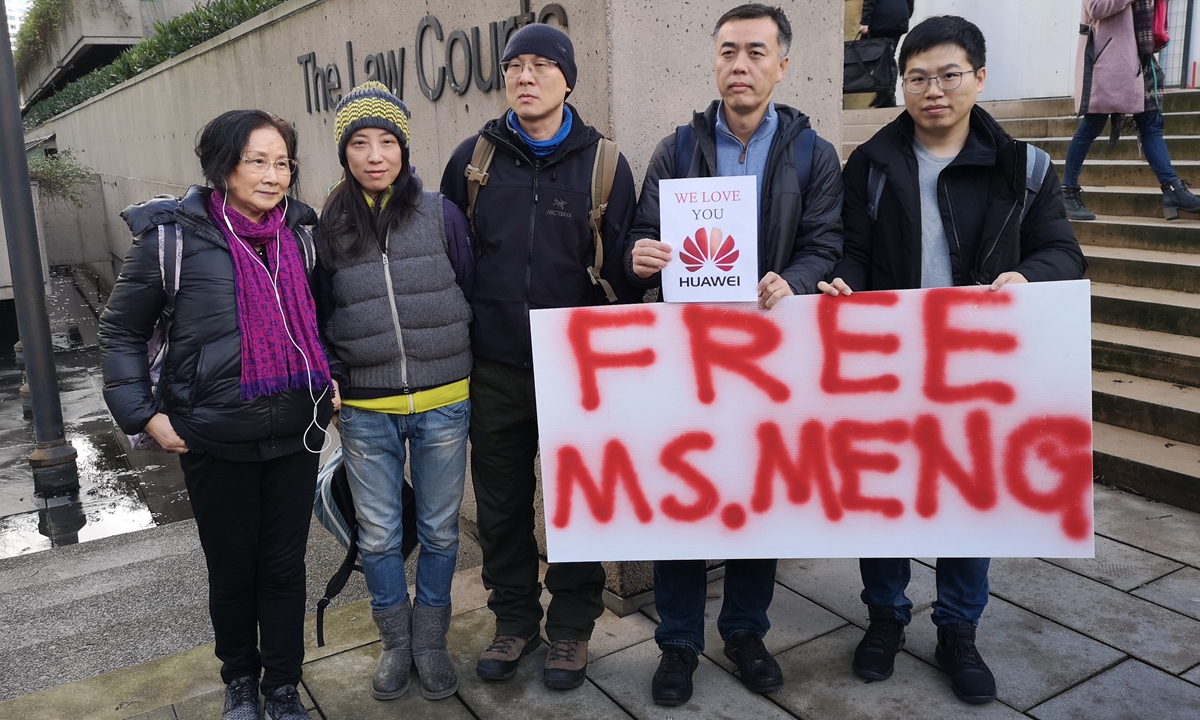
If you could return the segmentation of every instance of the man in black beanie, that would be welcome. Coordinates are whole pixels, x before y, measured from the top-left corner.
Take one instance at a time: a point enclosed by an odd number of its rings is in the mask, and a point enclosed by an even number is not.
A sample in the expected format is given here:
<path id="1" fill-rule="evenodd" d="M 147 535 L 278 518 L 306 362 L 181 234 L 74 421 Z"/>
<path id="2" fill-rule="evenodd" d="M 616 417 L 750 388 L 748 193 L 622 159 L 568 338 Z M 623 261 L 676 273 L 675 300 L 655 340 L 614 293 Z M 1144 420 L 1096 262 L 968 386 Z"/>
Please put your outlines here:
<path id="1" fill-rule="evenodd" d="M 510 109 L 461 143 L 449 159 L 440 190 L 470 217 L 475 232 L 478 256 L 471 331 L 475 365 L 471 379 L 472 416 L 470 429 L 472 474 L 483 563 L 482 576 L 496 620 L 495 638 L 480 656 L 476 672 L 485 680 L 505 680 L 515 675 L 520 658 L 539 646 L 542 612 L 538 547 L 534 536 L 535 464 L 538 442 L 529 319 L 531 309 L 598 305 L 641 298 L 623 272 L 624 246 L 635 208 L 635 186 L 628 162 L 564 100 L 576 86 L 577 72 L 572 43 L 564 33 L 550 25 L 530 24 L 511 36 L 501 62 Z M 552 597 L 546 616 L 545 634 L 550 646 L 543 681 L 551 689 L 572 689 L 584 683 L 588 640 L 603 609 L 604 570 L 599 562 L 550 564 L 544 582 Z M 592 175 L 602 146 L 610 159 L 611 193 L 595 234 L 589 223 L 589 210 L 603 201 L 592 198 Z M 484 161 L 489 144 L 495 156 Z"/>

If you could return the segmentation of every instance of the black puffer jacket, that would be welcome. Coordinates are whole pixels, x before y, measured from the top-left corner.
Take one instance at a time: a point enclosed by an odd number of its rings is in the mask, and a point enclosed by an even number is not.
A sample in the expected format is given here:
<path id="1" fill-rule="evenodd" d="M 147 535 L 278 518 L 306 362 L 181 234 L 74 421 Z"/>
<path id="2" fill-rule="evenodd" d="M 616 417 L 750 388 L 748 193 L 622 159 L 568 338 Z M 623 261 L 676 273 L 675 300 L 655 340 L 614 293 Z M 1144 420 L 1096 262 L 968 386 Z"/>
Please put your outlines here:
<path id="1" fill-rule="evenodd" d="M 148 373 L 147 344 L 166 299 L 158 258 L 158 226 L 174 222 L 182 227 L 182 263 L 162 380 L 163 410 L 189 448 L 236 461 L 258 461 L 303 450 L 305 429 L 310 429 L 309 446 L 321 447 L 321 433 L 311 426 L 314 406 L 307 390 L 294 390 L 246 401 L 240 399 L 241 339 L 238 325 L 232 261 L 225 238 L 210 221 L 206 210 L 211 188 L 191 186 L 182 199 L 159 198 L 127 208 L 122 215 L 135 237 L 100 321 L 100 341 L 103 357 L 104 397 L 118 425 L 127 433 L 139 433 L 157 411 Z M 290 198 L 285 220 L 312 258 L 311 237 L 296 229 L 317 224 L 314 210 Z M 327 422 L 333 411 L 327 399 L 322 402 L 321 421 Z"/>
<path id="2" fill-rule="evenodd" d="M 606 305 L 604 290 L 592 283 L 586 271 L 595 260 L 595 243 L 588 221 L 594 160 L 601 133 L 588 126 L 574 109 L 571 130 L 554 153 L 539 159 L 507 124 L 505 116 L 489 121 L 480 132 L 493 142 L 497 150 L 490 166 L 488 184 L 480 188 L 474 210 L 477 254 L 471 333 L 475 356 L 524 368 L 532 367 L 529 313 L 532 309 Z M 602 239 L 604 254 L 600 275 L 610 283 L 620 302 L 635 302 L 643 294 L 629 284 L 621 265 L 636 200 L 632 171 L 621 154 L 603 223 Z M 468 207 L 466 171 L 478 138 L 473 135 L 459 145 L 446 165 L 440 191 L 466 214 Z"/>
<path id="3" fill-rule="evenodd" d="M 842 180 L 837 153 L 829 142 L 818 137 L 814 148 L 810 179 L 807 188 L 801 193 L 791 142 L 810 124 L 807 116 L 790 107 L 777 104 L 778 126 L 769 150 L 760 205 L 759 236 L 759 278 L 771 270 L 784 278 L 796 294 L 816 293 L 818 284 L 842 255 Z M 640 238 L 660 239 L 659 216 L 659 180 L 675 178 L 676 134 L 672 133 L 659 143 L 648 166 L 625 259 L 626 269 L 631 281 L 645 287 L 657 286 L 662 280 L 659 272 L 644 281 L 632 273 L 632 244 Z M 715 100 L 704 113 L 695 113 L 690 124 L 696 136 L 696 149 L 686 173 L 677 177 L 711 177 L 717 175 L 716 116 L 720 102 Z"/>
<path id="4" fill-rule="evenodd" d="M 1021 217 L 1026 195 L 1026 143 L 1011 138 L 988 113 L 977 106 L 972 110 L 968 140 L 955 159 L 941 172 L 938 182 L 939 211 L 945 227 L 954 285 L 989 284 L 1005 271 L 1019 271 L 1029 282 L 1080 279 L 1087 265 L 1065 214 L 1058 175 L 1052 167 L 1022 222 Z M 913 148 L 914 123 L 906 111 L 852 153 L 845 166 L 845 256 L 830 277 L 841 277 L 854 290 L 918 289 L 921 285 L 921 208 L 917 160 Z M 874 164 L 886 177 L 876 219 L 873 223 L 867 209 L 869 165 Z"/>

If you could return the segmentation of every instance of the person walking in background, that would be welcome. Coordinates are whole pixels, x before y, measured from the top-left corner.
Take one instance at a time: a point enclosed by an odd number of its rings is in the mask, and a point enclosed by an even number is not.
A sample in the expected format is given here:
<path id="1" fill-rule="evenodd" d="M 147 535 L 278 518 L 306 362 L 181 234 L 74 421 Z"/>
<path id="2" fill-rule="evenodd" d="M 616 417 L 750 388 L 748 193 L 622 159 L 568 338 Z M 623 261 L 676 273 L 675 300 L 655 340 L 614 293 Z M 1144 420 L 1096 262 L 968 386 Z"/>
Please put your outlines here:
<path id="1" fill-rule="evenodd" d="M 1190 192 L 1173 168 L 1163 136 L 1163 118 L 1161 110 L 1161 89 L 1162 73 L 1155 55 L 1153 31 L 1154 0 L 1083 0 L 1075 84 L 1076 111 L 1081 117 L 1080 124 L 1068 148 L 1063 177 L 1064 205 L 1071 220 L 1094 220 L 1096 216 L 1084 204 L 1079 183 L 1083 164 L 1093 142 L 1108 121 L 1112 123 L 1110 136 L 1114 143 L 1119 138 L 1126 115 L 1132 115 L 1146 160 L 1162 188 L 1164 217 L 1169 220 L 1176 219 L 1179 211 L 1200 212 L 1200 199 Z"/>
<path id="2" fill-rule="evenodd" d="M 892 42 L 892 60 L 893 64 L 900 39 L 908 30 L 909 22 L 914 10 L 914 0 L 863 0 L 859 31 L 864 36 L 870 38 L 886 38 Z M 869 106 L 883 108 L 896 107 L 895 86 L 879 91 Z"/>
<path id="3" fill-rule="evenodd" d="M 642 297 L 625 278 L 622 266 L 624 246 L 635 208 L 635 185 L 627 160 L 609 148 L 614 168 L 611 192 L 594 236 L 588 213 L 603 202 L 591 193 L 603 136 L 565 102 L 579 77 L 572 43 L 564 32 L 546 24 L 528 24 L 511 37 L 501 57 L 509 109 L 457 146 L 442 177 L 442 192 L 470 216 L 478 248 L 471 332 L 475 363 L 472 379 L 471 459 L 485 587 L 490 591 L 488 606 L 496 617 L 495 637 L 479 657 L 475 672 L 485 680 L 508 680 L 516 673 L 520 659 L 537 648 L 542 617 L 538 548 L 534 534 L 535 464 L 538 436 L 529 314 L 532 309 L 605 305 L 607 290 L 616 300 L 630 302 Z M 552 689 L 573 689 L 585 681 L 590 636 L 603 609 L 604 570 L 600 562 L 550 563 L 544 581 L 551 595 L 544 630 L 551 646 L 543 669 L 543 684 Z M 494 150 L 494 161 L 472 160 L 490 145 Z"/>
<path id="4" fill-rule="evenodd" d="M 445 645 L 452 612 L 450 591 L 459 546 L 458 515 L 464 489 L 470 407 L 467 384 L 472 365 L 468 327 L 472 315 L 466 298 L 473 283 L 474 261 L 466 218 L 456 206 L 436 192 L 424 192 L 410 162 L 409 109 L 380 82 L 367 82 L 343 96 L 335 111 L 335 140 L 344 175 L 327 197 L 316 241 L 322 281 L 321 320 L 333 374 L 338 380 L 342 401 L 338 427 L 359 530 L 358 544 L 382 651 L 372 683 L 373 696 L 382 700 L 398 698 L 408 690 L 411 666 L 416 662 L 422 694 L 429 699 L 446 698 L 458 689 L 458 677 Z M 402 505 L 406 444 L 414 493 L 420 554 L 417 562 L 415 601 L 410 605 L 402 549 Z"/>
<path id="5" fill-rule="evenodd" d="M 159 198 L 127 208 L 122 215 L 135 237 L 100 321 L 105 399 L 117 424 L 127 433 L 147 432 L 166 450 L 178 454 L 208 568 L 209 606 L 226 692 L 223 720 L 257 720 L 260 679 L 268 720 L 309 719 L 297 692 L 304 652 L 305 555 L 324 428 L 333 412 L 331 379 L 320 341 L 310 279 L 315 252 L 307 229 L 318 221 L 313 209 L 286 195 L 297 191 L 297 133 L 291 124 L 261 110 L 235 110 L 220 115 L 202 129 L 195 149 L 209 187 L 191 186 L 181 199 Z M 173 274 L 173 302 L 166 355 L 156 392 L 148 368 L 147 345 L 168 299 L 165 285 Z"/>

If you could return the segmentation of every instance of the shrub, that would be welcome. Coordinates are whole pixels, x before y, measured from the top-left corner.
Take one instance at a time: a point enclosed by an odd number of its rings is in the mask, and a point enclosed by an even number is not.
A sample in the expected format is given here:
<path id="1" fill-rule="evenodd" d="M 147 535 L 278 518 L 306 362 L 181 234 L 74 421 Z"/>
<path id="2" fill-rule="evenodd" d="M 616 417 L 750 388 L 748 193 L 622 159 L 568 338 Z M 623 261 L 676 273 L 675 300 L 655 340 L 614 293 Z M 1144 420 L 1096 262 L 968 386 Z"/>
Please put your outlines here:
<path id="1" fill-rule="evenodd" d="M 30 179 L 39 182 L 39 193 L 71 202 L 79 208 L 84 205 L 81 189 L 91 180 L 94 170 L 78 162 L 70 151 L 63 151 L 49 156 L 39 153 L 31 157 L 28 162 Z"/>

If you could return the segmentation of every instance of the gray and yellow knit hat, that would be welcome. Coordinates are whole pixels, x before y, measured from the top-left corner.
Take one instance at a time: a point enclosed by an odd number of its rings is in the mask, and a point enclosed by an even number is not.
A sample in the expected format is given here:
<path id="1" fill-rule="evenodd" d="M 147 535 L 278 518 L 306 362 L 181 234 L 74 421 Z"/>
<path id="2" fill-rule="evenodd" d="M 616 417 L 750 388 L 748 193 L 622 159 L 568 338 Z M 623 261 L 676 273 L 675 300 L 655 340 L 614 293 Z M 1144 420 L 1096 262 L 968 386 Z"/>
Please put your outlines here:
<path id="1" fill-rule="evenodd" d="M 335 138 L 338 148 L 339 162 L 345 166 L 345 148 L 355 131 L 367 127 L 384 129 L 394 134 L 405 149 L 409 148 L 409 122 L 410 112 L 402 101 L 389 91 L 385 85 L 376 81 L 368 81 L 350 91 L 338 103 L 335 110 Z"/>

